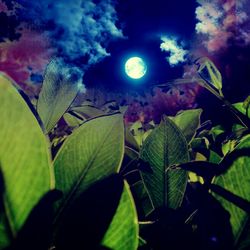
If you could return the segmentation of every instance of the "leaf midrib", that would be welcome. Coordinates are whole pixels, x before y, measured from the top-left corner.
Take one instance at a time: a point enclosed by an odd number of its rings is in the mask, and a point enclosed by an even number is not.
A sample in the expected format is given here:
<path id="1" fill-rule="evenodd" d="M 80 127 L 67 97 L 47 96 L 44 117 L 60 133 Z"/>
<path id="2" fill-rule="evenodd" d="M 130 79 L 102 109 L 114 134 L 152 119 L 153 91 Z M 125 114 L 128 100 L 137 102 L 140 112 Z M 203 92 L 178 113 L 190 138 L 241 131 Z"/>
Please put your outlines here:
<path id="1" fill-rule="evenodd" d="M 164 146 L 163 167 L 163 178 L 164 184 L 163 200 L 163 204 L 166 208 L 168 205 L 168 183 L 167 181 L 168 177 L 168 173 L 167 166 L 169 165 L 168 156 L 169 151 L 168 148 L 168 134 L 167 127 L 164 121 L 163 134 L 164 132 Z"/>

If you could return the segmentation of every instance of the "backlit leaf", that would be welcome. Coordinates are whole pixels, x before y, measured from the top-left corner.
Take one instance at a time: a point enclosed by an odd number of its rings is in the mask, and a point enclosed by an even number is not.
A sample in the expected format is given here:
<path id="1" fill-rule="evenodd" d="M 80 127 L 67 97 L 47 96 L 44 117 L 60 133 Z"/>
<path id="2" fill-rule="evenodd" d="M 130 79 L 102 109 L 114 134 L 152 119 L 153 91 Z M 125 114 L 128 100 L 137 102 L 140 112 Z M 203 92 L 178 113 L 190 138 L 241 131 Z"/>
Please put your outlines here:
<path id="1" fill-rule="evenodd" d="M 152 201 L 143 181 L 141 180 L 139 180 L 139 181 L 132 185 L 131 188 L 133 194 L 137 205 L 138 203 L 144 215 L 144 216 L 148 216 L 152 211 L 153 213 L 154 207 Z"/>
<path id="2" fill-rule="evenodd" d="M 123 118 L 121 114 L 116 114 L 112 115 L 104 116 L 87 121 L 78 128 L 67 138 L 57 154 L 54 161 L 56 184 L 56 188 L 62 191 L 64 194 L 63 198 L 60 204 L 59 212 L 64 210 L 67 205 L 74 201 L 75 198 L 93 184 L 93 183 L 106 177 L 113 173 L 118 172 L 121 164 L 124 152 L 124 131 Z"/>
<path id="3" fill-rule="evenodd" d="M 246 100 L 244 102 L 240 102 L 232 104 L 234 107 L 235 108 L 240 112 L 248 117 L 249 117 L 249 105 L 250 97 L 248 96 Z"/>
<path id="4" fill-rule="evenodd" d="M 74 127 L 72 128 L 80 126 L 83 122 L 83 119 L 79 119 L 79 118 L 75 116 L 70 113 L 69 114 L 68 112 L 64 114 L 63 117 L 65 121 L 69 127 Z"/>
<path id="5" fill-rule="evenodd" d="M 87 105 L 82 105 L 84 106 L 80 106 L 72 107 L 70 110 L 76 113 L 81 115 L 82 116 L 86 119 L 88 119 L 104 115 L 105 113 L 101 110 L 93 106 Z"/>
<path id="6" fill-rule="evenodd" d="M 125 183 L 124 188 L 117 210 L 109 227 L 102 241 L 102 245 L 110 249 L 121 250 L 136 250 L 138 246 L 139 240 L 139 227 L 136 210 L 133 198 L 127 183 Z"/>
<path id="7" fill-rule="evenodd" d="M 250 136 L 246 136 L 242 141 L 235 149 L 231 154 L 239 154 L 232 162 L 230 168 L 223 174 L 215 178 L 214 183 L 250 202 L 250 156 L 240 155 L 241 151 L 248 150 L 250 149 Z M 230 214 L 230 221 L 235 239 L 237 241 L 244 229 L 244 227 L 247 222 L 249 218 L 249 214 L 230 202 L 220 196 L 215 194 L 215 197 L 219 200 L 222 205 Z"/>
<path id="8" fill-rule="evenodd" d="M 48 133 L 55 126 L 58 121 L 69 107 L 75 98 L 77 94 L 82 86 L 82 75 L 78 69 L 74 68 L 69 68 L 63 63 L 59 60 L 52 60 L 47 67 L 45 74 L 44 79 L 43 85 L 40 93 L 37 105 L 37 110 L 42 120 L 46 130 Z"/>
<path id="9" fill-rule="evenodd" d="M 198 62 L 200 66 L 199 67 L 198 71 L 201 76 L 207 81 L 215 88 L 221 93 L 222 85 L 222 77 L 219 71 L 212 61 L 207 58 L 201 58 Z"/>
<path id="10" fill-rule="evenodd" d="M 4 209 L 6 213 L 7 224 L 9 224 L 9 229 L 8 233 L 12 233 L 12 238 L 16 236 L 18 232 L 24 224 L 29 214 L 33 208 L 46 193 L 54 186 L 54 182 L 51 165 L 48 140 L 44 135 L 35 117 L 23 99 L 18 92 L 13 86 L 11 80 L 2 74 L 0 77 L 0 98 L 1 102 L 0 109 L 1 124 L 0 135 L 0 168 L 3 180 L 3 197 Z M 7 233 L 3 232 L 6 228 L 1 220 L 0 231 L 0 237 Z"/>
<path id="11" fill-rule="evenodd" d="M 179 113 L 174 117 L 172 119 L 176 125 L 180 128 L 188 143 L 191 142 L 194 137 L 196 133 L 196 131 L 200 125 L 200 118 L 202 111 L 201 109 L 193 109 L 189 110 L 186 110 Z"/>
<path id="12" fill-rule="evenodd" d="M 153 202 L 155 207 L 159 207 L 163 206 L 175 209 L 181 205 L 186 187 L 188 177 L 186 171 L 178 169 L 171 169 L 171 165 L 187 162 L 189 158 L 187 143 L 184 136 L 176 125 L 168 118 L 165 116 L 160 125 L 152 131 L 142 146 L 140 158 L 151 165 L 152 172 L 142 172 L 142 176 Z"/>

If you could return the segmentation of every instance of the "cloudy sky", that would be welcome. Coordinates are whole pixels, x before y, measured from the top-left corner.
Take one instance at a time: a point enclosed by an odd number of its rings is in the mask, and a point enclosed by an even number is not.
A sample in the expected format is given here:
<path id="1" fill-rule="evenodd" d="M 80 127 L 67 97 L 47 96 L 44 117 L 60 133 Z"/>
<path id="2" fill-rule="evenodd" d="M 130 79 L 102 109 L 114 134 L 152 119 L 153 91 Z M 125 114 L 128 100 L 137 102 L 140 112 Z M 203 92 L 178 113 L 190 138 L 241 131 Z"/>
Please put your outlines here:
<path id="1" fill-rule="evenodd" d="M 32 84 L 39 83 L 45 67 L 50 60 L 55 57 L 60 58 L 62 62 L 76 68 L 82 72 L 84 84 L 88 86 L 101 86 L 111 90 L 126 90 L 140 87 L 145 88 L 154 84 L 163 83 L 174 78 L 189 74 L 190 65 L 195 58 L 202 56 L 209 56 L 220 69 L 226 82 L 225 91 L 241 95 L 250 89 L 248 82 L 250 78 L 249 67 L 250 23 L 249 19 L 250 11 L 247 0 L 191 0 L 181 1 L 155 0 L 151 1 L 137 0 L 44 0 L 37 1 L 23 0 L 0 0 L 0 70 L 4 71 L 18 82 Z M 124 70 L 124 63 L 130 56 L 140 56 L 145 60 L 148 70 L 146 75 L 141 80 L 136 82 L 125 75 Z M 236 88 L 236 92 L 229 91 Z"/>

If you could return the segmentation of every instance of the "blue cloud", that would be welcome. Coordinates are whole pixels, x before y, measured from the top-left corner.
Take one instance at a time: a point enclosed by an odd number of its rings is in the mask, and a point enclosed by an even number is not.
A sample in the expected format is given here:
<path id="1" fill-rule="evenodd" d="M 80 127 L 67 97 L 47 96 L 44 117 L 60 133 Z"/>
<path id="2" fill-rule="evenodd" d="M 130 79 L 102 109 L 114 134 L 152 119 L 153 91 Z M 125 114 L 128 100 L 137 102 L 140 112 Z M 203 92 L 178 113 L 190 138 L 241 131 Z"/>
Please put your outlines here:
<path id="1" fill-rule="evenodd" d="M 37 1 L 25 0 L 16 0 L 21 6 L 18 13 L 19 18 L 32 26 L 43 30 L 49 37 L 53 46 L 57 49 L 58 55 L 66 61 L 79 65 L 84 71 L 88 66 L 98 62 L 109 54 L 106 48 L 107 44 L 114 39 L 123 38 L 122 32 L 117 26 L 117 16 L 113 0 L 101 0 L 97 1 L 91 0 L 74 0 L 70 1 L 66 0 L 41 0 Z"/>

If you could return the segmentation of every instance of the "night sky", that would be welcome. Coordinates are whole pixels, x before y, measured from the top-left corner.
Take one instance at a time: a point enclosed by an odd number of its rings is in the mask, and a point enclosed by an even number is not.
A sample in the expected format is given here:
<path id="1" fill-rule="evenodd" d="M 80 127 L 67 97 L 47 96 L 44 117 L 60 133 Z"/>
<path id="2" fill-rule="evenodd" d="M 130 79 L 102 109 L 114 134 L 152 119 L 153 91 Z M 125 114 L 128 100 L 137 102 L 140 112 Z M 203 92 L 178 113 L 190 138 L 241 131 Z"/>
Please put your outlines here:
<path id="1" fill-rule="evenodd" d="M 49 61 L 56 57 L 60 63 L 78 73 L 87 89 L 96 88 L 106 92 L 127 93 L 138 91 L 150 92 L 152 87 L 176 78 L 186 77 L 192 77 L 192 64 L 195 59 L 206 56 L 212 60 L 222 73 L 223 81 L 223 90 L 226 97 L 233 102 L 241 101 L 250 94 L 250 6 L 247 0 L 189 0 L 181 1 L 155 0 L 151 1 L 139 0 L 42 0 L 38 1 L 22 0 L 0 0 L 0 70 L 12 77 L 24 90 L 29 95 L 37 95 L 42 82 L 44 72 Z M 143 102 L 153 103 L 152 113 L 162 105 L 164 112 L 173 108 L 175 113 L 178 109 L 196 107 L 196 102 L 201 103 L 207 102 L 207 106 L 212 106 L 198 89 L 175 90 L 164 94 L 157 90 Z M 138 56 L 144 59 L 147 66 L 147 74 L 139 80 L 132 79 L 125 74 L 124 67 L 125 61 L 133 56 Z M 139 107 L 145 112 L 143 104 Z"/>
<path id="2" fill-rule="evenodd" d="M 112 88 L 133 88 L 148 85 L 163 83 L 177 77 L 181 77 L 183 72 L 182 65 L 171 67 L 165 59 L 166 55 L 160 51 L 161 36 L 165 34 L 184 40 L 187 46 L 192 41 L 195 31 L 195 9 L 197 5 L 195 1 L 172 1 L 158 0 L 154 1 L 132 0 L 122 0 L 118 2 L 117 11 L 120 26 L 123 27 L 123 33 L 126 38 L 111 43 L 108 48 L 112 56 L 106 58 L 101 62 L 94 66 L 87 72 L 85 77 L 86 83 L 93 82 L 97 84 L 108 86 Z M 140 80 L 131 80 L 124 72 L 124 64 L 127 58 L 135 55 L 140 56 L 145 59 L 148 66 L 148 70 L 146 76 Z"/>

